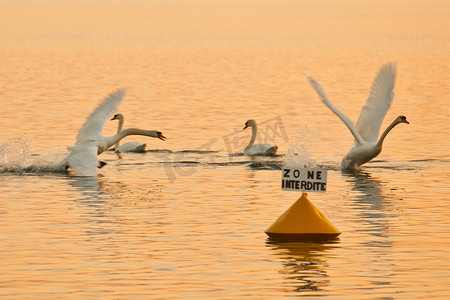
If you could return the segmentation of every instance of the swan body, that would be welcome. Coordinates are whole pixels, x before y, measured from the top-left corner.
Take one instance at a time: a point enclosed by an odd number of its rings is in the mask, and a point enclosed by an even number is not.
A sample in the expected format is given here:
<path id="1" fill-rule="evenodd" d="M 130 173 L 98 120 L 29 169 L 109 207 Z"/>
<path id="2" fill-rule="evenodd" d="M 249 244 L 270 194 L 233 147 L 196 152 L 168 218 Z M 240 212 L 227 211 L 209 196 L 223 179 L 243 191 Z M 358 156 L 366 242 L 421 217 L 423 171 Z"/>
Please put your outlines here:
<path id="1" fill-rule="evenodd" d="M 278 148 L 276 145 L 272 145 L 267 143 L 260 144 L 254 144 L 257 134 L 257 125 L 255 120 L 248 120 L 245 124 L 244 128 L 245 130 L 248 126 L 252 128 L 252 134 L 251 139 L 249 143 L 244 150 L 244 154 L 247 155 L 268 155 L 266 156 L 275 155 L 276 153 Z"/>
<path id="2" fill-rule="evenodd" d="M 89 116 L 81 128 L 77 135 L 77 140 L 75 146 L 67 148 L 70 152 L 68 156 L 63 159 L 57 166 L 65 171 L 72 170 L 76 175 L 83 176 L 96 176 L 99 168 L 103 167 L 106 163 L 98 160 L 97 156 L 109 148 L 128 135 L 143 135 L 163 139 L 165 138 L 160 131 L 145 130 L 134 128 L 124 129 L 114 136 L 106 137 L 102 136 L 102 131 L 105 123 L 109 116 L 114 113 L 117 107 L 120 103 L 125 93 L 125 89 L 118 89 L 105 98 Z"/>
<path id="3" fill-rule="evenodd" d="M 375 78 L 371 88 L 370 93 L 365 105 L 362 108 L 356 125 L 343 113 L 332 104 L 321 85 L 312 78 L 307 76 L 309 81 L 321 98 L 323 103 L 344 122 L 354 137 L 354 146 L 343 159 L 341 165 L 342 169 L 356 169 L 363 164 L 373 159 L 381 153 L 383 141 L 389 132 L 397 125 L 401 123 L 405 123 L 409 124 L 405 116 L 400 115 L 388 126 L 378 140 L 378 136 L 382 122 L 387 112 L 391 105 L 394 95 L 393 91 L 396 77 L 396 65 L 391 63 L 383 66 L 382 67 Z"/>
<path id="4" fill-rule="evenodd" d="M 121 145 L 118 147 L 114 147 L 114 151 L 119 153 L 128 152 L 145 152 L 146 150 L 146 144 L 142 144 L 138 142 L 128 142 Z"/>
<path id="5" fill-rule="evenodd" d="M 70 154 L 64 159 L 64 171 L 68 171 L 69 168 L 76 174 L 80 176 L 93 176 L 97 174 L 98 168 L 103 167 L 106 163 L 99 161 L 97 155 L 97 148 L 94 142 L 78 145 L 72 147 L 68 147 L 68 150 L 70 150 Z"/>
<path id="6" fill-rule="evenodd" d="M 145 152 L 146 148 L 146 144 L 142 144 L 138 142 L 129 142 L 125 143 L 121 146 L 119 141 L 115 145 L 113 150 L 116 152 Z M 118 134 L 122 129 L 124 121 L 124 117 L 123 114 L 115 114 L 113 118 L 110 120 L 119 120 L 119 122 L 117 132 Z"/>

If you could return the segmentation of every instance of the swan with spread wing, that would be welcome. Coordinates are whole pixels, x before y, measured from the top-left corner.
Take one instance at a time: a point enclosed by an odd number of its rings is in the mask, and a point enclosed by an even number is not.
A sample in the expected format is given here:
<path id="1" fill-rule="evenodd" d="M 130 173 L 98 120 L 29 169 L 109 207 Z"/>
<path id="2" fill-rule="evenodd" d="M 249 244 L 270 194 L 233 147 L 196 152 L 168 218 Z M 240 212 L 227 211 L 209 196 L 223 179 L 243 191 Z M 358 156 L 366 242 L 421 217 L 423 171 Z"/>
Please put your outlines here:
<path id="1" fill-rule="evenodd" d="M 322 86 L 311 77 L 307 77 L 309 81 L 321 98 L 323 103 L 344 122 L 354 137 L 355 141 L 354 146 L 343 159 L 341 166 L 344 169 L 357 169 L 363 164 L 371 160 L 380 154 L 383 142 L 389 132 L 397 125 L 401 123 L 409 123 L 404 115 L 399 115 L 385 130 L 378 140 L 378 136 L 381 125 L 386 114 L 391 105 L 394 95 L 393 91 L 396 77 L 396 65 L 392 62 L 381 67 L 372 85 L 369 96 L 365 104 L 362 108 L 356 125 L 342 112 L 333 105 L 327 96 Z"/>
<path id="2" fill-rule="evenodd" d="M 113 114 L 123 98 L 125 91 L 124 89 L 119 89 L 106 97 L 89 116 L 78 133 L 76 144 L 72 147 L 67 147 L 70 151 L 69 155 L 62 160 L 58 166 L 66 171 L 70 169 L 77 175 L 82 176 L 95 176 L 98 172 L 98 168 L 103 167 L 106 163 L 98 160 L 97 156 L 111 147 L 128 135 L 140 135 L 147 136 L 164 140 L 165 138 L 160 131 L 146 130 L 135 128 L 130 128 L 120 131 L 116 135 L 107 137 L 102 135 L 104 125 L 109 116 Z"/>

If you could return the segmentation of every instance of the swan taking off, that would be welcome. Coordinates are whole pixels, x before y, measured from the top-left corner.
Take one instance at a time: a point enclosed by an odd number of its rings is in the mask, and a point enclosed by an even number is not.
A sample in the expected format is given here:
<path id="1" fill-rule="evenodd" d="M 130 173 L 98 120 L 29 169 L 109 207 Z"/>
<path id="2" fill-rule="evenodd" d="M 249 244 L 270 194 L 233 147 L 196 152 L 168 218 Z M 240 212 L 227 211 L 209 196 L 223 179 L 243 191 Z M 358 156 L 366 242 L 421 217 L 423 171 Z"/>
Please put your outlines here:
<path id="1" fill-rule="evenodd" d="M 118 152 L 145 152 L 146 146 L 146 144 L 142 144 L 138 142 L 128 142 L 122 145 L 120 145 L 120 141 L 115 144 L 113 151 Z M 115 114 L 111 120 L 119 120 L 117 132 L 118 134 L 122 129 L 124 121 L 124 117 L 123 114 L 118 113 L 120 114 Z"/>
<path id="2" fill-rule="evenodd" d="M 97 156 L 111 147 L 125 137 L 129 135 L 142 135 L 157 138 L 164 140 L 164 137 L 160 131 L 145 130 L 134 128 L 125 129 L 113 136 L 105 137 L 101 134 L 105 123 L 109 116 L 114 113 L 117 107 L 123 98 L 125 91 L 124 89 L 118 89 L 105 98 L 89 116 L 78 133 L 75 146 L 67 148 L 71 151 L 68 156 L 59 163 L 58 167 L 66 171 L 70 169 L 80 176 L 95 176 L 99 168 L 103 167 L 106 163 L 99 161 Z"/>
<path id="3" fill-rule="evenodd" d="M 332 104 L 321 85 L 312 78 L 307 76 L 309 81 L 321 98 L 323 103 L 344 122 L 354 136 L 355 142 L 354 146 L 343 159 L 341 166 L 344 169 L 356 169 L 363 164 L 378 156 L 382 149 L 383 142 L 386 136 L 397 124 L 404 123 L 409 124 L 405 116 L 400 115 L 389 125 L 377 141 L 382 121 L 391 105 L 394 95 L 393 91 L 396 77 L 396 65 L 390 62 L 382 67 L 375 78 L 370 91 L 369 97 L 362 108 L 356 125 L 343 113 Z"/>
<path id="4" fill-rule="evenodd" d="M 251 139 L 248 145 L 245 147 L 244 152 L 245 155 L 275 155 L 277 151 L 278 148 L 275 144 L 274 146 L 270 144 L 266 143 L 262 144 L 254 144 L 257 134 L 257 126 L 256 121 L 251 119 L 246 122 L 244 128 L 245 130 L 248 126 L 252 128 L 252 134 Z"/>

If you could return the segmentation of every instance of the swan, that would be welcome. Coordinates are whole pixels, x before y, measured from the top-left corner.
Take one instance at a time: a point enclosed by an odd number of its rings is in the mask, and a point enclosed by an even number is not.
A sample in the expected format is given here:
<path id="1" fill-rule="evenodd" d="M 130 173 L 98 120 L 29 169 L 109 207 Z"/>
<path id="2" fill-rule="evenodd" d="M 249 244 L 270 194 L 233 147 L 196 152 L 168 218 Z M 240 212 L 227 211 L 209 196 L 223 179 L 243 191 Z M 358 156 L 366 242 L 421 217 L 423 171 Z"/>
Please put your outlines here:
<path id="1" fill-rule="evenodd" d="M 105 123 L 109 116 L 114 112 L 124 96 L 125 89 L 118 89 L 106 97 L 89 116 L 77 134 L 77 140 L 75 146 L 67 148 L 71 152 L 57 166 L 67 172 L 70 169 L 80 176 L 95 176 L 100 168 L 107 164 L 98 160 L 97 156 L 109 148 L 128 135 L 143 135 L 161 139 L 165 139 L 161 132 L 152 130 L 145 130 L 134 128 L 124 129 L 114 136 L 106 137 L 102 136 L 102 131 Z"/>
<path id="2" fill-rule="evenodd" d="M 261 144 L 254 144 L 257 134 L 257 125 L 255 120 L 250 119 L 246 122 L 244 127 L 243 130 L 247 128 L 248 127 L 252 127 L 252 135 L 249 144 L 245 147 L 244 152 L 245 155 L 275 155 L 277 151 L 278 147 L 267 143 Z"/>
<path id="3" fill-rule="evenodd" d="M 146 146 L 146 144 L 142 144 L 138 142 L 128 142 L 122 145 L 121 146 L 119 141 L 115 145 L 113 150 L 116 152 L 145 152 Z M 111 120 L 119 120 L 119 122 L 117 132 L 118 134 L 122 129 L 124 121 L 124 117 L 123 114 L 118 113 L 120 114 L 115 114 Z"/>
<path id="4" fill-rule="evenodd" d="M 381 67 L 372 84 L 369 96 L 365 104 L 362 108 L 356 125 L 343 113 L 332 104 L 321 85 L 312 78 L 307 76 L 307 78 L 322 100 L 325 105 L 343 121 L 353 135 L 355 140 L 353 147 L 343 159 L 341 165 L 342 169 L 355 169 L 379 155 L 382 149 L 383 142 L 389 132 L 397 125 L 401 123 L 409 123 L 404 115 L 400 115 L 387 127 L 378 140 L 377 140 L 382 122 L 392 102 L 394 95 L 393 91 L 396 75 L 396 65 L 393 63 L 389 63 Z"/>

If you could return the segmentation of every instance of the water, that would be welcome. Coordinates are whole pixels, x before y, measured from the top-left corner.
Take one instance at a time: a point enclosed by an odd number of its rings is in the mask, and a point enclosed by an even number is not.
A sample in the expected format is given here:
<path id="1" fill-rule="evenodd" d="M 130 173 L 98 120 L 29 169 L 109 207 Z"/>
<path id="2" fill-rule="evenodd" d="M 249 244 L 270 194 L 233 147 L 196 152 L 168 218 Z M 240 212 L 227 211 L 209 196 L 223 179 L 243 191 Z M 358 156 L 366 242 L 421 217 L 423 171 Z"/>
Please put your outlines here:
<path id="1" fill-rule="evenodd" d="M 372 5 L 362 1 L 208 1 L 46 1 L 4 1 L 0 2 L 1 38 L 0 98 L 2 110 L 0 144 L 0 297 L 6 299 L 64 298 L 163 299 L 233 298 L 270 299 L 289 297 L 340 299 L 447 299 L 450 293 L 448 273 L 450 267 L 448 201 L 450 156 L 448 95 L 449 91 L 449 4 L 444 1 L 378 1 Z M 56 172 L 54 166 L 67 152 L 84 120 L 105 95 L 119 87 L 127 87 L 127 94 L 118 111 L 125 115 L 125 126 L 161 130 L 167 141 L 133 136 L 124 140 L 149 144 L 147 153 L 103 153 L 100 158 L 107 163 L 98 177 L 75 177 Z M 406 115 L 411 124 L 400 124 L 388 135 L 381 155 L 357 172 L 341 172 L 338 164 L 354 142 L 346 127 L 320 102 L 304 75 L 310 75 L 323 85 L 333 103 L 355 121 L 379 66 L 393 60 L 399 65 L 394 101 L 382 125 L 383 130 L 398 114 Z M 287 162 L 328 169 L 327 193 L 310 193 L 309 198 L 343 233 L 337 240 L 323 242 L 279 243 L 269 241 L 263 231 L 301 195 L 280 190 L 281 168 Z M 251 134 L 241 130 L 248 119 L 255 119 L 260 125 L 262 140 L 279 146 L 279 156 L 250 158 L 241 154 Z M 115 134 L 117 123 L 106 121 L 104 135 Z"/>

